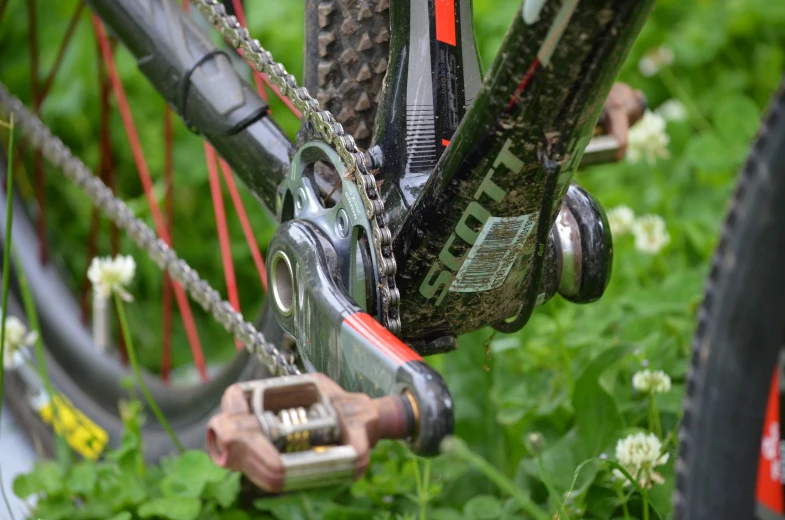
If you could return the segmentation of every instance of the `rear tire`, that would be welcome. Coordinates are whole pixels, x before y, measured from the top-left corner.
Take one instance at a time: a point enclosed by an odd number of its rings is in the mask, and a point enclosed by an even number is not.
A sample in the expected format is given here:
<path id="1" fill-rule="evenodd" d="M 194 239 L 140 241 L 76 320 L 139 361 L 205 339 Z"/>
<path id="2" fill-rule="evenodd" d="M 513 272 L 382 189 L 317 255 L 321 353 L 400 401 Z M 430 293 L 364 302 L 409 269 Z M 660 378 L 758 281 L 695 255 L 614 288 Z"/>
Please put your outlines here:
<path id="1" fill-rule="evenodd" d="M 675 520 L 736 520 L 752 518 L 755 510 L 755 489 L 765 409 L 773 371 L 783 339 L 783 319 L 785 312 L 785 100 L 785 83 L 775 96 L 742 171 L 725 222 L 699 312 L 679 438 L 681 451 L 676 465 Z"/>

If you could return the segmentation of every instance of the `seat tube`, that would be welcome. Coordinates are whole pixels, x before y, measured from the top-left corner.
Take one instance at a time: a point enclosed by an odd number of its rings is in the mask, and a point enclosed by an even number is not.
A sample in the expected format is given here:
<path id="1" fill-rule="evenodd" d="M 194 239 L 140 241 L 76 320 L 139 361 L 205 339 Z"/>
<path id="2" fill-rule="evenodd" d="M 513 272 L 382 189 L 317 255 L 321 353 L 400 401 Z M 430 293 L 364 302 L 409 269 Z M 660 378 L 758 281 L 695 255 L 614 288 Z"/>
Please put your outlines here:
<path id="1" fill-rule="evenodd" d="M 391 30 L 389 66 L 378 110 L 375 139 L 370 152 L 383 171 L 384 181 L 381 188 L 390 225 L 393 230 L 414 202 L 481 87 L 482 79 L 473 30 L 471 0 L 392 0 L 391 5 Z"/>

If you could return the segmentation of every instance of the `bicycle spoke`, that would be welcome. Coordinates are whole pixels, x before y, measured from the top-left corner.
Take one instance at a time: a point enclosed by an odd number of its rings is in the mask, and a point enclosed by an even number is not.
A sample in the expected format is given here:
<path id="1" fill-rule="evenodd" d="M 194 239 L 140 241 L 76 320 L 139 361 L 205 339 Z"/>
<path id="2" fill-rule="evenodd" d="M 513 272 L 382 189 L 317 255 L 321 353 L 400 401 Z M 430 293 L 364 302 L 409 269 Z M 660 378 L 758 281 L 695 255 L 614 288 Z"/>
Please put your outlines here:
<path id="1" fill-rule="evenodd" d="M 43 103 L 49 92 L 62 63 L 66 51 L 72 39 L 79 22 L 82 11 L 85 5 L 80 1 L 70 21 L 63 40 L 61 44 L 51 69 L 44 82 L 40 92 L 40 102 Z"/>
<path id="2" fill-rule="evenodd" d="M 99 208 L 94 204 L 91 209 L 90 222 L 86 247 L 86 259 L 80 293 L 80 298 L 81 316 L 83 325 L 88 326 L 91 318 L 90 313 L 91 309 L 90 294 L 91 283 L 87 275 L 91 259 L 96 256 L 97 250 L 97 239 L 99 228 L 100 217 Z"/>
<path id="3" fill-rule="evenodd" d="M 172 243 L 169 245 L 173 246 L 173 138 L 172 115 L 171 110 L 167 105 L 164 109 L 164 132 L 165 154 L 164 174 L 165 186 L 165 203 L 166 223 Z M 171 366 L 172 300 L 172 285 L 170 276 L 165 271 L 162 292 L 162 345 L 161 368 L 161 379 L 165 384 L 169 384 Z"/>
<path id="4" fill-rule="evenodd" d="M 28 24 L 28 43 L 30 51 L 30 62 L 31 94 L 33 105 L 33 113 L 39 117 L 41 103 L 39 77 L 39 56 L 37 26 L 37 0 L 29 0 L 27 4 Z M 36 198 L 39 208 L 39 213 L 37 223 L 37 230 L 39 242 L 40 262 L 45 263 L 48 253 L 46 237 L 46 211 L 45 176 L 43 158 L 40 152 L 34 151 L 33 156 L 33 168 L 36 187 Z"/>
<path id="5" fill-rule="evenodd" d="M 207 165 L 209 181 L 220 247 L 228 299 L 234 309 L 240 312 L 239 299 L 229 238 L 222 192 L 216 162 L 216 156 L 214 148 L 204 141 L 204 147 Z M 236 341 L 236 346 L 239 350 L 243 346 Z"/>
<path id="6" fill-rule="evenodd" d="M 101 21 L 96 16 L 92 14 L 92 22 L 101 47 L 101 51 L 118 105 L 137 169 L 153 219 L 156 231 L 163 241 L 169 245 L 170 239 L 162 215 L 153 191 L 152 181 L 141 146 L 136 128 L 134 123 L 123 87 L 116 69 L 113 54 Z M 174 286 L 175 295 L 189 342 L 190 347 L 195 364 L 203 381 L 208 380 L 205 362 L 189 301 L 181 285 L 177 282 Z"/>
<path id="7" fill-rule="evenodd" d="M 261 97 L 266 101 L 268 100 L 267 94 L 259 82 L 259 77 L 268 86 L 292 113 L 300 119 L 302 119 L 302 114 L 292 103 L 287 97 L 283 95 L 277 87 L 271 83 L 267 75 L 254 70 L 253 74 L 257 89 Z M 247 27 L 244 9 L 241 2 L 238 0 L 232 0 L 238 20 L 244 27 Z M 236 49 L 236 50 L 240 56 L 244 57 L 244 52 L 240 49 Z"/>
<path id="8" fill-rule="evenodd" d="M 238 190 L 232 173 L 228 165 L 223 158 L 219 158 L 219 163 L 222 175 L 226 184 L 236 212 L 241 224 L 246 241 L 248 245 L 258 273 L 265 293 L 268 291 L 268 283 L 266 269 L 264 260 L 262 256 L 246 211 Z"/>

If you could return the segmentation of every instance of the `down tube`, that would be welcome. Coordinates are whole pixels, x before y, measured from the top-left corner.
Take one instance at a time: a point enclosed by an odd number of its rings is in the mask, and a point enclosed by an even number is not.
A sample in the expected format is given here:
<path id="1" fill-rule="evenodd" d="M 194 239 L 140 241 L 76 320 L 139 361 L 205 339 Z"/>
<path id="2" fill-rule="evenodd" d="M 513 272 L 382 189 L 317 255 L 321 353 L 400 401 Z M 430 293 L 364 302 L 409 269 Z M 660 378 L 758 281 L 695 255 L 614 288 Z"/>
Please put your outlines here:
<path id="1" fill-rule="evenodd" d="M 481 90 L 442 157 L 428 183 L 394 238 L 403 325 L 403 338 L 429 338 L 449 333 L 462 333 L 515 316 L 523 308 L 532 309 L 539 293 L 538 273 L 544 257 L 547 236 L 600 113 L 611 85 L 654 1 L 600 0 L 545 0 L 539 12 L 530 12 L 531 2 L 523 2 L 526 12 L 518 11 Z"/>
<path id="2" fill-rule="evenodd" d="M 270 117 L 267 105 L 234 68 L 227 52 L 214 44 L 194 17 L 197 13 L 187 14 L 175 0 L 88 0 L 88 4 L 114 35 L 133 55 L 141 71 L 153 86 L 189 127 L 197 131 L 217 150 L 256 197 L 274 212 L 276 188 L 288 173 L 291 144 L 283 132 Z"/>

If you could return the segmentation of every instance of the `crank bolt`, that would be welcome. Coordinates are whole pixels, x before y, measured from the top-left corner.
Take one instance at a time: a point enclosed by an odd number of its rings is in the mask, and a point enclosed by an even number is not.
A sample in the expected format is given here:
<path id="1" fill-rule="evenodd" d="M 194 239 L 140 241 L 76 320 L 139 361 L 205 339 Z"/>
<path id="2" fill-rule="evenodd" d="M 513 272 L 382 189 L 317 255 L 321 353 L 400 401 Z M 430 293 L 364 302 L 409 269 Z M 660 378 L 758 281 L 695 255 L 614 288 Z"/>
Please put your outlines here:
<path id="1" fill-rule="evenodd" d="M 335 229 L 338 235 L 342 238 L 346 238 L 349 234 L 349 223 L 348 216 L 345 209 L 341 208 L 338 213 L 335 224 Z"/>

